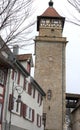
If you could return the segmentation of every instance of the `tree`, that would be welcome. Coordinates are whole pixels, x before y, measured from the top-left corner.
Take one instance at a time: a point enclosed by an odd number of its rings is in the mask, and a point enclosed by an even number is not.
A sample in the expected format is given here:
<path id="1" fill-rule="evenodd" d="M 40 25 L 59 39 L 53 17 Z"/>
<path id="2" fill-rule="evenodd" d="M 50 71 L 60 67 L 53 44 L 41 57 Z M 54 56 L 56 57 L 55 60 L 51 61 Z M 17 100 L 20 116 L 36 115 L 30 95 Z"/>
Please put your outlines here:
<path id="1" fill-rule="evenodd" d="M 73 7 L 75 12 L 70 13 L 71 12 L 69 12 L 71 16 L 73 17 L 71 18 L 67 18 L 67 21 L 79 26 L 80 26 L 80 0 L 67 0 L 69 4 Z"/>
<path id="2" fill-rule="evenodd" d="M 36 20 L 35 19 L 32 21 L 28 23 L 27 22 L 27 18 L 31 17 L 34 12 L 31 12 L 32 4 L 33 4 L 33 0 L 0 0 L 0 34 L 3 39 L 4 40 L 6 44 L 11 45 L 11 46 L 16 43 L 17 44 L 21 46 L 24 46 L 25 44 L 26 41 L 27 43 L 27 35 L 32 31 L 30 30 L 30 32 L 27 31 L 29 27 L 30 29 L 33 24 L 35 24 Z M 28 40 L 31 40 L 31 36 L 29 39 L 28 37 Z M 35 11 L 35 9 L 32 10 Z"/>

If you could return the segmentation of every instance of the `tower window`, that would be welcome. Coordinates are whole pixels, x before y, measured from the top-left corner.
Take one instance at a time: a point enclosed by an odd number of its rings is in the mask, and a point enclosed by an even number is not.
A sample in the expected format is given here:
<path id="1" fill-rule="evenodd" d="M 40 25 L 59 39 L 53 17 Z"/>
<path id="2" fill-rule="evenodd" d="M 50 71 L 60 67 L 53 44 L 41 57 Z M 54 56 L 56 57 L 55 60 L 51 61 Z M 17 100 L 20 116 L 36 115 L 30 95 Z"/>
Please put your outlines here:
<path id="1" fill-rule="evenodd" d="M 46 21 L 46 24 L 49 24 L 50 22 L 50 20 L 48 18 Z"/>
<path id="2" fill-rule="evenodd" d="M 42 19 L 41 22 L 43 24 L 45 24 L 46 20 L 45 22 L 45 19 Z"/>
<path id="3" fill-rule="evenodd" d="M 48 19 L 46 19 L 46 26 L 50 26 L 50 20 Z"/>
<path id="4" fill-rule="evenodd" d="M 54 20 L 54 24 L 58 24 L 60 22 L 58 20 Z"/>
<path id="5" fill-rule="evenodd" d="M 52 25 L 54 22 L 53 18 L 51 21 Z"/>

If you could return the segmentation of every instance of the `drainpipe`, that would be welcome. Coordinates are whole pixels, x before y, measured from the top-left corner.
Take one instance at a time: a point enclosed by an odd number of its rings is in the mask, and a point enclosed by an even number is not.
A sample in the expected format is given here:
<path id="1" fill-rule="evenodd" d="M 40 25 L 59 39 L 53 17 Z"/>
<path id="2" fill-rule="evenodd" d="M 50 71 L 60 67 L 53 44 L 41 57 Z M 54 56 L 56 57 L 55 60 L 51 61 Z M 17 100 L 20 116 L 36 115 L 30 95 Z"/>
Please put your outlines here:
<path id="1" fill-rule="evenodd" d="M 10 69 L 8 69 L 8 73 L 7 76 L 8 76 L 6 84 L 5 92 L 4 105 L 5 103 L 4 108 L 3 113 L 4 111 L 3 116 L 3 120 L 2 123 L 3 121 L 2 126 L 2 130 L 7 130 L 7 115 L 8 105 L 8 101 L 9 89 L 10 85 L 9 87 L 10 83 Z"/>

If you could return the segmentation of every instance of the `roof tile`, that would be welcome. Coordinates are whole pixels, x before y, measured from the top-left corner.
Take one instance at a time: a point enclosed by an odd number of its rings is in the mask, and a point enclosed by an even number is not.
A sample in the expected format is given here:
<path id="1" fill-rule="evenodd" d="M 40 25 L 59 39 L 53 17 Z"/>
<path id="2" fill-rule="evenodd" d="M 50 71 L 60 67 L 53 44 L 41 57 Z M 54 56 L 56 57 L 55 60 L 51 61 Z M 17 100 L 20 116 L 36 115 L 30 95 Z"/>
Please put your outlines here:
<path id="1" fill-rule="evenodd" d="M 32 54 L 20 54 L 22 55 L 17 55 L 17 59 L 20 61 L 24 61 L 32 58 Z"/>
<path id="2" fill-rule="evenodd" d="M 48 7 L 45 11 L 41 16 L 54 17 L 61 17 L 58 13 L 54 8 Z"/>

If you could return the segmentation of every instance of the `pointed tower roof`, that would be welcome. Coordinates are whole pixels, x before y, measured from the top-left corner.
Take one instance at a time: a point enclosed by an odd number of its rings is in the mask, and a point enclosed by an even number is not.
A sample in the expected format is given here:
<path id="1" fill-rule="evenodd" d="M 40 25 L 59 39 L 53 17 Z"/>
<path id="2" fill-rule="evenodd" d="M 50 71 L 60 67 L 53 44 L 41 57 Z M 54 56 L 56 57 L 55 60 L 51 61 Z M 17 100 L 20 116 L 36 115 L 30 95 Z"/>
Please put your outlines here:
<path id="1" fill-rule="evenodd" d="M 46 10 L 41 16 L 52 17 L 61 17 L 55 9 L 53 8 L 48 7 Z"/>
<path id="2" fill-rule="evenodd" d="M 52 0 L 50 0 L 49 5 L 49 6 L 41 16 L 52 17 L 61 17 L 58 13 L 53 7 L 53 3 Z"/>
<path id="3" fill-rule="evenodd" d="M 62 28 L 64 25 L 65 18 L 59 15 L 59 13 L 53 8 L 53 4 L 52 0 L 50 0 L 49 5 L 49 6 L 43 13 L 43 14 L 37 17 L 37 31 L 39 31 L 40 19 L 45 18 L 46 19 L 50 18 L 51 19 L 58 19 L 62 20 Z"/>

